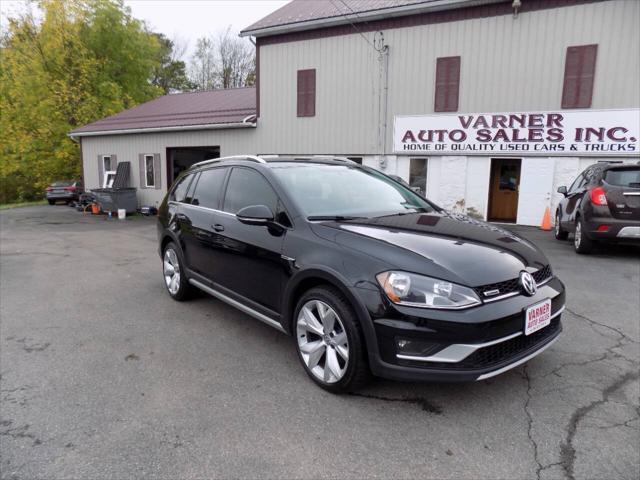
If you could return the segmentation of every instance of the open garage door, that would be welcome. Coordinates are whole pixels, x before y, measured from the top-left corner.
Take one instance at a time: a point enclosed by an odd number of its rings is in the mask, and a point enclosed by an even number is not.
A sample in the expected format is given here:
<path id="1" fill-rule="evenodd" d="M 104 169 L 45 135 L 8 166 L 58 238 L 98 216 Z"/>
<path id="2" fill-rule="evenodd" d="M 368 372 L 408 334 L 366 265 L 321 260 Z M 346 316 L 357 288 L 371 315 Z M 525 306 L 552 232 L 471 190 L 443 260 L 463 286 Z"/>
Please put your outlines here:
<path id="1" fill-rule="evenodd" d="M 220 146 L 205 146 L 203 147 L 175 147 L 167 148 L 167 172 L 168 180 L 167 184 L 170 186 L 180 173 L 196 163 L 203 161 L 220 157 Z"/>

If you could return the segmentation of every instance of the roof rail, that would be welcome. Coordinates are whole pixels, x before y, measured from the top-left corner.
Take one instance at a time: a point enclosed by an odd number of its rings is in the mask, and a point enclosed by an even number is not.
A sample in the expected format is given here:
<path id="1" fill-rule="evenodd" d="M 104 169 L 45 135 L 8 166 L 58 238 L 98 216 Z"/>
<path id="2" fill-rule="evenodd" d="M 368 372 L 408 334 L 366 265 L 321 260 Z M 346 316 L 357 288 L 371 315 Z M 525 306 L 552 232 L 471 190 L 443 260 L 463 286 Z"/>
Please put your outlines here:
<path id="1" fill-rule="evenodd" d="M 341 161 L 346 163 L 357 164 L 358 163 L 346 157 L 330 155 L 321 155 L 301 156 L 297 156 L 296 154 L 295 158 L 307 158 L 311 160 L 316 159 L 321 159 Z"/>
<path id="2" fill-rule="evenodd" d="M 230 156 L 212 159 L 202 161 L 194 164 L 192 167 L 197 167 L 209 164 L 222 162 L 226 161 L 241 160 L 246 160 L 253 161 L 257 163 L 266 163 L 266 161 L 258 156 L 248 155 L 238 155 L 234 156 Z"/>

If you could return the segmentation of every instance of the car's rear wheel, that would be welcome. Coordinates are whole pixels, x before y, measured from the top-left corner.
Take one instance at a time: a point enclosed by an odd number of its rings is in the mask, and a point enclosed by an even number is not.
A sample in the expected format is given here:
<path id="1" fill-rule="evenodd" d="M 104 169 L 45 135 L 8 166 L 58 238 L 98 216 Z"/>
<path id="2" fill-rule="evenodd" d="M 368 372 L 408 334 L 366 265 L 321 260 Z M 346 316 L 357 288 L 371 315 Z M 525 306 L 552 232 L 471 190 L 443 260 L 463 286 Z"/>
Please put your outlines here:
<path id="1" fill-rule="evenodd" d="M 163 276 L 168 293 L 174 300 L 181 301 L 187 299 L 192 289 L 185 275 L 184 263 L 181 256 L 180 252 L 174 243 L 170 242 L 165 247 L 163 255 Z"/>
<path id="2" fill-rule="evenodd" d="M 48 200 L 49 205 L 54 205 L 55 203 L 55 201 L 53 200 Z"/>
<path id="3" fill-rule="evenodd" d="M 560 221 L 560 214 L 559 210 L 556 214 L 554 231 L 555 237 L 556 239 L 561 240 L 566 240 L 568 236 L 568 232 L 562 228 Z"/>
<path id="4" fill-rule="evenodd" d="M 294 328 L 298 356 L 309 377 L 317 384 L 330 392 L 339 393 L 355 390 L 364 384 L 370 376 L 362 334 L 355 314 L 348 300 L 335 288 L 322 286 L 311 289 L 302 296 L 298 302 L 295 312 L 296 323 Z"/>
<path id="5" fill-rule="evenodd" d="M 574 241 L 574 248 L 577 253 L 582 254 L 588 254 L 593 250 L 594 242 L 587 236 L 582 218 L 578 217 L 576 221 Z"/>

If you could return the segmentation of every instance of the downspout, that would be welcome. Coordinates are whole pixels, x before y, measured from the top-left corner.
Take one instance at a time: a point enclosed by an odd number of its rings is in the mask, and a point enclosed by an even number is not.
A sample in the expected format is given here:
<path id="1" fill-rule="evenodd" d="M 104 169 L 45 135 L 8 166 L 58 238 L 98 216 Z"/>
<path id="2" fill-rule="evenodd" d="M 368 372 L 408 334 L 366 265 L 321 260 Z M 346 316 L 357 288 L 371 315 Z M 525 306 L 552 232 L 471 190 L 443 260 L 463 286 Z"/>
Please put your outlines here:
<path id="1" fill-rule="evenodd" d="M 384 44 L 383 32 L 376 32 L 374 39 L 374 47 L 379 54 L 378 59 L 380 63 L 379 76 L 378 109 L 379 128 L 378 141 L 379 165 L 381 169 L 386 169 L 387 165 L 386 157 L 387 133 L 388 93 L 388 73 L 389 51 L 389 46 Z"/>

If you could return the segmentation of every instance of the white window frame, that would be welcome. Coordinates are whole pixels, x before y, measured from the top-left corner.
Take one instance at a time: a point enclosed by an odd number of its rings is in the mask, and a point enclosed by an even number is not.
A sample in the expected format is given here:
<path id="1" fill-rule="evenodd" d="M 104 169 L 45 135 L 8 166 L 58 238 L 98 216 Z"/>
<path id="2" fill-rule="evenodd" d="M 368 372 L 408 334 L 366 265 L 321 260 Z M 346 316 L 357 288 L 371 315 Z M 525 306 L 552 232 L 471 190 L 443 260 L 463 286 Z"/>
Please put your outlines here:
<path id="1" fill-rule="evenodd" d="M 144 167 L 145 187 L 148 188 L 155 188 L 155 158 L 154 154 L 144 154 Z M 148 183 L 147 166 L 147 160 L 150 159 L 151 161 L 153 177 L 153 183 L 151 184 Z"/>
<path id="2" fill-rule="evenodd" d="M 105 160 L 108 158 L 110 162 L 110 168 L 111 166 L 112 155 L 102 155 L 103 179 L 103 183 L 102 188 L 110 188 L 112 187 L 116 172 L 113 170 L 106 170 Z"/>

